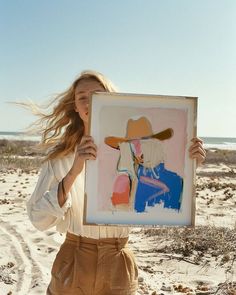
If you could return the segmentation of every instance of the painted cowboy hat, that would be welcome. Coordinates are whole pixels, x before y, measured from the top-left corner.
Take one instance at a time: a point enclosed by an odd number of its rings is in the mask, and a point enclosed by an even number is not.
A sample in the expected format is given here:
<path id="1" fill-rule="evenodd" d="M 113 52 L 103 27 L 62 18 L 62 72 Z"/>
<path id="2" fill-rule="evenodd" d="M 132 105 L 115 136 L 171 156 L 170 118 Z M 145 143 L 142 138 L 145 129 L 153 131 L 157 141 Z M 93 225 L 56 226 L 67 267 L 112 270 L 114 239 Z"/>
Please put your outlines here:
<path id="1" fill-rule="evenodd" d="M 122 138 L 118 137 L 106 137 L 104 141 L 106 144 L 113 148 L 119 149 L 119 144 L 123 142 L 127 142 L 136 139 L 140 139 L 155 138 L 161 140 L 169 139 L 173 134 L 173 129 L 171 128 L 166 129 L 158 133 L 154 134 L 153 133 L 152 129 L 151 124 L 147 118 L 146 117 L 142 117 L 136 120 L 130 119 L 129 119 L 127 123 L 127 130 L 126 137 Z"/>

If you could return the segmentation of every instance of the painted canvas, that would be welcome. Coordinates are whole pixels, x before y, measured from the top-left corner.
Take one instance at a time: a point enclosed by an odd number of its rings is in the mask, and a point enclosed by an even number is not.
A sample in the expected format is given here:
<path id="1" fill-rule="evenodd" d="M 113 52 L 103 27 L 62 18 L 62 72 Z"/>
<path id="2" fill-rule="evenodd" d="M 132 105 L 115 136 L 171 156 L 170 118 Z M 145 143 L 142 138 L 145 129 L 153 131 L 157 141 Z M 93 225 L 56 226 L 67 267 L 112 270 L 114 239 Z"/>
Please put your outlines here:
<path id="1" fill-rule="evenodd" d="M 143 95 L 112 93 L 98 93 L 93 95 L 91 102 L 91 113 L 90 132 L 98 146 L 98 157 L 96 161 L 89 161 L 86 166 L 86 196 L 85 223 L 94 224 L 149 225 L 194 225 L 194 211 L 195 205 L 193 196 L 194 188 L 194 162 L 188 158 L 188 149 L 191 143 L 191 138 L 196 135 L 197 98 L 168 96 Z"/>

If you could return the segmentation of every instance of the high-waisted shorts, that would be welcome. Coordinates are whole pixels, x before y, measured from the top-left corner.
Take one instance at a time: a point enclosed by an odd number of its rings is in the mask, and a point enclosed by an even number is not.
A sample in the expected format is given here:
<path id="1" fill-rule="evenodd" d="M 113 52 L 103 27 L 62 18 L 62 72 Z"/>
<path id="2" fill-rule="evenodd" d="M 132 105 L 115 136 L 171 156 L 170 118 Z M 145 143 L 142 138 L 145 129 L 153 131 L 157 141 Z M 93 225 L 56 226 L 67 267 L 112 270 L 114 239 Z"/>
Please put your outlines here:
<path id="1" fill-rule="evenodd" d="M 138 287 L 138 270 L 133 253 L 128 247 L 128 238 L 109 238 L 95 239 L 78 236 L 67 232 L 66 238 L 59 251 L 53 264 L 51 275 L 51 281 L 47 290 L 47 295 L 119 295 L 135 295 Z"/>

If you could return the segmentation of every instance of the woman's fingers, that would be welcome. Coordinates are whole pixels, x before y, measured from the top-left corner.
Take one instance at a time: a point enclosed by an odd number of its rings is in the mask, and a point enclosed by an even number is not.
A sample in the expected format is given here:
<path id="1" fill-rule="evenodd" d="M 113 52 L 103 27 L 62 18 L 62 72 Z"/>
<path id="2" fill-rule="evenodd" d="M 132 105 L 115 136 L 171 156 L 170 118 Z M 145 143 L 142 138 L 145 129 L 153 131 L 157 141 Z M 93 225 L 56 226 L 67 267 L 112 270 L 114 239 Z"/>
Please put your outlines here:
<path id="1" fill-rule="evenodd" d="M 199 138 L 196 137 L 191 140 L 193 142 L 189 149 L 190 157 L 196 159 L 198 164 L 200 164 L 204 162 L 206 157 L 206 152 L 204 148 L 203 147 L 203 141 Z"/>
<path id="2" fill-rule="evenodd" d="M 198 151 L 204 155 L 206 155 L 206 152 L 202 145 L 198 143 L 194 143 L 196 144 L 191 145 L 189 149 L 190 155 L 193 153 L 196 153 L 194 152 Z"/>
<path id="3" fill-rule="evenodd" d="M 89 140 L 94 141 L 92 137 L 93 136 L 88 136 L 86 135 L 82 137 L 80 143 L 81 144 L 85 143 L 87 141 L 91 141 Z"/>
<path id="4" fill-rule="evenodd" d="M 80 147 L 88 145 L 91 143 L 94 143 L 94 141 L 92 137 L 90 136 L 83 136 L 79 144 L 78 143 L 78 147 Z"/>
<path id="5" fill-rule="evenodd" d="M 97 153 L 97 147 L 94 143 L 93 138 L 90 136 L 83 136 L 80 143 L 77 147 L 77 153 L 79 157 L 85 160 L 92 159 L 96 159 Z"/>
<path id="6" fill-rule="evenodd" d="M 197 150 L 193 150 L 191 154 L 190 155 L 191 158 L 196 159 L 197 159 L 197 161 L 199 164 L 205 161 L 206 156 L 205 153 L 204 153 L 201 151 Z"/>
<path id="7" fill-rule="evenodd" d="M 195 137 L 190 140 L 194 143 L 198 142 L 202 144 L 203 144 L 203 142 L 200 138 L 196 137 Z"/>
<path id="8" fill-rule="evenodd" d="M 78 154 L 84 156 L 82 155 L 89 154 L 90 154 L 96 157 L 97 153 L 97 151 L 96 147 L 90 146 L 89 146 L 85 148 L 80 148 L 77 150 Z"/>
<path id="9" fill-rule="evenodd" d="M 78 146 L 78 149 L 86 149 L 92 147 L 96 150 L 97 150 L 97 146 L 95 145 L 93 141 L 88 141 Z"/>
<path id="10" fill-rule="evenodd" d="M 194 138 L 190 141 L 192 141 L 192 145 L 190 146 L 189 151 L 191 152 L 193 149 L 198 148 L 204 151 L 205 151 L 203 147 L 203 141 L 201 139 L 197 138 Z"/>

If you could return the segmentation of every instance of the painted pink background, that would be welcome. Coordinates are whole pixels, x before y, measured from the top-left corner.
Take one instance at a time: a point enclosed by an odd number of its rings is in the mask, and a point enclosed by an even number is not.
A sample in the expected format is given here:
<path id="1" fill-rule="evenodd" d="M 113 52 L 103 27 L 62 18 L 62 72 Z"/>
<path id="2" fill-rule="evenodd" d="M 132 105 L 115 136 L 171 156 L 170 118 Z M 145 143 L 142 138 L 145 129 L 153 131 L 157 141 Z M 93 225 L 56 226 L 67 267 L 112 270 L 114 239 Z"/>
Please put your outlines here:
<path id="1" fill-rule="evenodd" d="M 122 113 L 122 109 L 118 108 L 118 112 L 120 110 L 120 114 L 116 112 L 116 116 L 119 116 L 121 120 L 127 120 L 122 125 L 125 130 L 121 130 L 120 134 L 116 134 L 112 132 L 109 134 L 103 135 L 101 131 L 101 140 L 98 144 L 98 175 L 99 179 L 98 186 L 98 192 L 99 210 L 110 209 L 110 199 L 112 194 L 114 181 L 118 174 L 116 170 L 120 154 L 120 152 L 108 146 L 104 142 L 104 138 L 107 136 L 115 136 L 119 137 L 121 136 L 125 137 L 126 133 L 126 125 L 129 118 L 134 118 L 134 113 L 136 118 L 144 116 L 150 121 L 152 128 L 154 134 L 162 131 L 168 128 L 172 128 L 174 132 L 173 136 L 169 139 L 162 142 L 165 155 L 165 168 L 174 172 L 184 178 L 184 162 L 187 139 L 187 110 L 179 109 L 168 109 L 154 108 L 150 109 L 140 108 L 131 108 L 130 117 L 127 117 L 128 108 L 125 109 L 125 119 Z M 101 128 L 107 129 L 108 123 L 110 128 L 112 128 L 112 120 L 106 121 L 104 113 L 110 110 L 106 107 L 101 112 Z M 112 109 L 117 107 L 108 107 Z M 117 130 L 117 126 L 113 129 Z"/>

